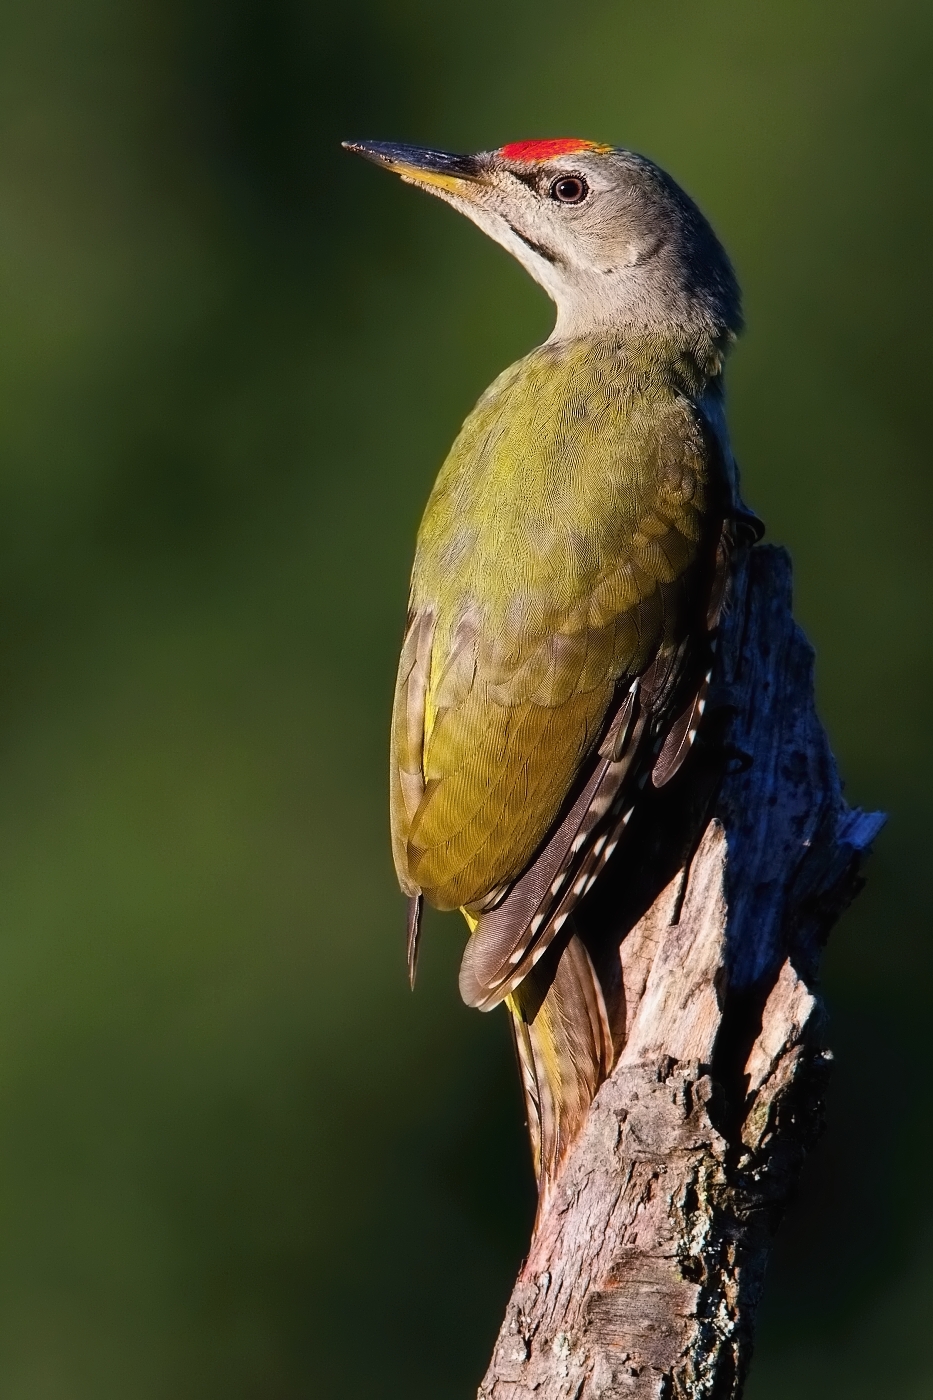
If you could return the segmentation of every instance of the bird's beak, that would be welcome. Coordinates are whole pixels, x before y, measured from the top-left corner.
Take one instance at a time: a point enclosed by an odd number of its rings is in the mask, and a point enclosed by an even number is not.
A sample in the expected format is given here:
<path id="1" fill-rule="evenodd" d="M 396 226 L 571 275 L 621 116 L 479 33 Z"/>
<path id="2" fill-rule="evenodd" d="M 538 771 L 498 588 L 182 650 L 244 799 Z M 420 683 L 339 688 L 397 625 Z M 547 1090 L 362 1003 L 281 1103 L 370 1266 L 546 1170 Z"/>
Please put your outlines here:
<path id="1" fill-rule="evenodd" d="M 342 143 L 344 148 L 400 175 L 403 180 L 434 190 L 469 197 L 470 186 L 482 182 L 483 174 L 479 161 L 473 156 L 448 153 L 401 144 L 377 142 L 347 142 Z"/>

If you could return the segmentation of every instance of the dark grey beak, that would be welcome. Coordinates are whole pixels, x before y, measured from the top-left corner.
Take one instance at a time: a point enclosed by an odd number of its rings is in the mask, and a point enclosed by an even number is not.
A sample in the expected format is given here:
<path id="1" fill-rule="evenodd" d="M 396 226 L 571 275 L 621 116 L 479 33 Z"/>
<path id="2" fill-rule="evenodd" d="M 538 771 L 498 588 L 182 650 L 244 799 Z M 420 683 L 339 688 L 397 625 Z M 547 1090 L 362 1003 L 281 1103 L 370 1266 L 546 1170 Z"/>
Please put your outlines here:
<path id="1" fill-rule="evenodd" d="M 342 143 L 344 148 L 407 178 L 429 185 L 439 185 L 446 188 L 456 188 L 462 181 L 475 181 L 481 177 L 481 165 L 475 156 L 455 154 L 390 142 L 346 142 Z"/>

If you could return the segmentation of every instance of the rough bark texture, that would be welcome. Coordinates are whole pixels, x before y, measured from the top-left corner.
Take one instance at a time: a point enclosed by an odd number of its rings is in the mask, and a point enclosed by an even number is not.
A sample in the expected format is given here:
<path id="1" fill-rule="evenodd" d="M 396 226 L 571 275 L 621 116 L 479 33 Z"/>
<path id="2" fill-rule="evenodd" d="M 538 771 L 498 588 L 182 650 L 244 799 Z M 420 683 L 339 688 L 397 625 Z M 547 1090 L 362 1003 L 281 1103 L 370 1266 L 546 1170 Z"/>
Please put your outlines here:
<path id="1" fill-rule="evenodd" d="M 613 985 L 624 1045 L 611 1076 L 600 1090 L 556 1187 L 543 1206 L 479 1395 L 482 1400 L 672 1400 L 676 1397 L 738 1397 L 748 1366 L 755 1317 L 770 1243 L 808 1148 L 818 1133 L 830 1056 L 822 1041 L 824 1017 L 814 987 L 821 950 L 832 923 L 859 888 L 861 863 L 884 817 L 848 809 L 813 701 L 813 653 L 791 617 L 791 565 L 782 550 L 757 546 L 739 566 L 722 632 L 718 677 L 700 750 L 670 791 L 656 796 L 618 873 L 589 904 L 588 942 L 603 949 L 601 973 Z"/>

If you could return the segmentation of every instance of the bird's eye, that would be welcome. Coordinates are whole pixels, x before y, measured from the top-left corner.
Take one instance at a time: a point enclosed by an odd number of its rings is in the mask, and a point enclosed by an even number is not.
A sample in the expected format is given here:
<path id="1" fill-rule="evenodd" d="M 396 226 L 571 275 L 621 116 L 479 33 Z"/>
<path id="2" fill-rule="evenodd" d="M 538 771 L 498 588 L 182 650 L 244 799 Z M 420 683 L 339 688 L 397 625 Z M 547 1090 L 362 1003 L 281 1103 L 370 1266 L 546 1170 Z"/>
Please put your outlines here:
<path id="1" fill-rule="evenodd" d="M 589 188 L 585 179 L 580 176 L 561 176 L 553 181 L 550 187 L 550 197 L 556 201 L 565 204 L 580 204 L 585 200 L 589 192 Z"/>

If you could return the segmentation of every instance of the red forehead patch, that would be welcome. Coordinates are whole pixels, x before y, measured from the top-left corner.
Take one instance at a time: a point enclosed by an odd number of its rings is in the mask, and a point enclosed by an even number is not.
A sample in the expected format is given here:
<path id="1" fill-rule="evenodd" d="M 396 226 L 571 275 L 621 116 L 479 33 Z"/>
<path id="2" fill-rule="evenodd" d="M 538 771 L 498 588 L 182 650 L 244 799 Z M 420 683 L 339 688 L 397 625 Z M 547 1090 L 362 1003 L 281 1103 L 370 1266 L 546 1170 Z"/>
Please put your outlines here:
<path id="1" fill-rule="evenodd" d="M 508 144 L 500 148 L 499 154 L 506 159 L 527 162 L 544 161 L 558 156 L 586 150 L 607 150 L 594 142 L 577 138 L 553 138 L 540 140 L 528 140 Z"/>

